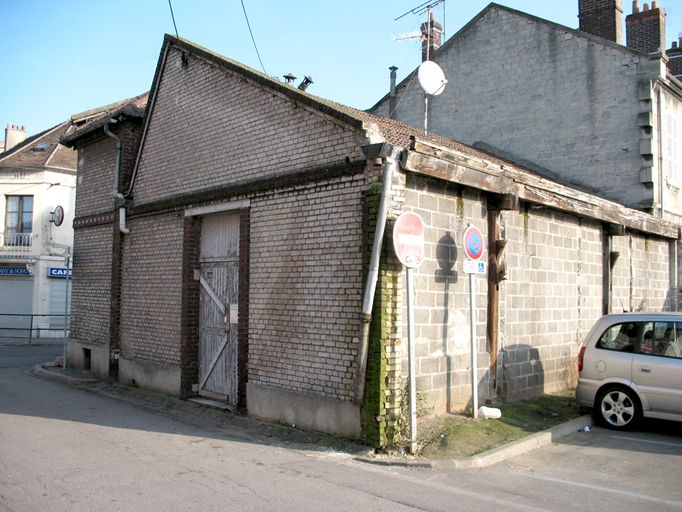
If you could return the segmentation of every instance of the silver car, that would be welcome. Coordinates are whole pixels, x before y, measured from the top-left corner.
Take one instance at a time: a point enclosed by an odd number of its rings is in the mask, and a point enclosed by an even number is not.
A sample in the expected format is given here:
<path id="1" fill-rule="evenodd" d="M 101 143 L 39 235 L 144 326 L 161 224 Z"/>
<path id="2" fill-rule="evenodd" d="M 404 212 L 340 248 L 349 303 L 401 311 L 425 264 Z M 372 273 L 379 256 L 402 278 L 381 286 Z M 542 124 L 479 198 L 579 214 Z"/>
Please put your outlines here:
<path id="1" fill-rule="evenodd" d="M 587 336 L 579 354 L 579 381 L 576 393 L 577 401 L 581 404 L 593 408 L 597 419 L 607 426 L 616 429 L 630 429 L 643 417 L 682 421 L 682 313 L 625 313 L 604 316 L 596 323 Z"/>

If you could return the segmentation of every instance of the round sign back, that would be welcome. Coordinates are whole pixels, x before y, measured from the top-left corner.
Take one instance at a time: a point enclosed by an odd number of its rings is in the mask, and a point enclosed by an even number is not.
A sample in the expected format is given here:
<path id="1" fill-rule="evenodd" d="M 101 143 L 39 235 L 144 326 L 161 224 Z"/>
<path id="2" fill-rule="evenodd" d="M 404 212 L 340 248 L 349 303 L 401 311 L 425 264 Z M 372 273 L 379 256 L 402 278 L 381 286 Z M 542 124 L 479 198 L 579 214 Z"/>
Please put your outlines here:
<path id="1" fill-rule="evenodd" d="M 422 218 L 418 214 L 411 212 L 405 212 L 400 215 L 395 223 L 393 231 L 393 242 L 396 254 L 401 263 L 409 268 L 417 268 L 425 258 L 424 241 L 424 223 Z"/>
<path id="2" fill-rule="evenodd" d="M 59 226 L 63 223 L 64 219 L 64 210 L 62 206 L 57 206 L 53 212 L 52 213 L 52 219 L 54 223 L 55 226 Z"/>
<path id="3" fill-rule="evenodd" d="M 484 250 L 484 239 L 481 231 L 476 226 L 471 225 L 464 231 L 463 242 L 464 250 L 467 257 L 472 260 L 478 260 L 482 257 Z"/>

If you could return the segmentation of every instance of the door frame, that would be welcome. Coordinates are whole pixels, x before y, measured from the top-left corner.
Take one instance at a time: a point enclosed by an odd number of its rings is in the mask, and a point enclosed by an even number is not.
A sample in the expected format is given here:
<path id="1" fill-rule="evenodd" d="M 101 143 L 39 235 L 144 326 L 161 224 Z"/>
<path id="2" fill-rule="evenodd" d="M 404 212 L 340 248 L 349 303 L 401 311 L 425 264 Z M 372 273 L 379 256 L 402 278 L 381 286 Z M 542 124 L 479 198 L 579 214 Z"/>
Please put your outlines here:
<path id="1" fill-rule="evenodd" d="M 234 211 L 239 211 L 239 267 L 237 340 L 238 338 L 237 367 L 237 408 L 246 409 L 246 392 L 248 377 L 248 363 L 249 297 L 250 224 L 250 200 L 246 199 L 188 208 L 184 209 L 183 230 L 183 250 L 181 328 L 181 397 L 197 396 L 198 392 L 199 313 L 200 309 L 199 299 L 201 291 L 200 276 L 200 251 L 202 219 L 204 215 Z"/>

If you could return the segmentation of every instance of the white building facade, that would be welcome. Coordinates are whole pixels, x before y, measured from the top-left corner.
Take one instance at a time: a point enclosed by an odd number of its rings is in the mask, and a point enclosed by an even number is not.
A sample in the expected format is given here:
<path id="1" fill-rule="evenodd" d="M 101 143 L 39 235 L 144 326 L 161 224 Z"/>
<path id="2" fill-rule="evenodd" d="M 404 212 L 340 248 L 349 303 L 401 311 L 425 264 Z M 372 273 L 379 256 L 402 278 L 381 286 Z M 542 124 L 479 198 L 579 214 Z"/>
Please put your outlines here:
<path id="1" fill-rule="evenodd" d="M 73 218 L 76 182 L 76 152 L 59 145 L 59 139 L 71 129 L 70 123 L 63 123 L 27 139 L 8 144 L 9 149 L 0 155 L 0 338 L 28 339 L 63 337 L 66 329 L 65 318 L 68 308 L 68 296 L 69 256 L 73 242 Z M 6 133 L 18 127 L 8 126 Z"/>

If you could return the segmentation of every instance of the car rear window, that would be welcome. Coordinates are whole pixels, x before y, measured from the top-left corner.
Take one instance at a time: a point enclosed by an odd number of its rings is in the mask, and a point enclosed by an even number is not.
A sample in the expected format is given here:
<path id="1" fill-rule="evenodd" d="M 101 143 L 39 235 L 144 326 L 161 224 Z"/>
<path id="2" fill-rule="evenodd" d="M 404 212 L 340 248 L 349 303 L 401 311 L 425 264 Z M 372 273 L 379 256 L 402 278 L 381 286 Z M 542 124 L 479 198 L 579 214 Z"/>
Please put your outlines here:
<path id="1" fill-rule="evenodd" d="M 602 334 L 597 343 L 597 348 L 615 351 L 628 352 L 634 352 L 635 345 L 637 341 L 640 326 L 638 322 L 628 322 L 611 326 Z"/>

